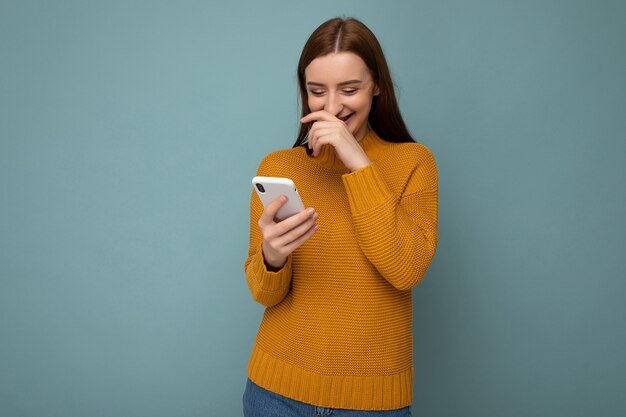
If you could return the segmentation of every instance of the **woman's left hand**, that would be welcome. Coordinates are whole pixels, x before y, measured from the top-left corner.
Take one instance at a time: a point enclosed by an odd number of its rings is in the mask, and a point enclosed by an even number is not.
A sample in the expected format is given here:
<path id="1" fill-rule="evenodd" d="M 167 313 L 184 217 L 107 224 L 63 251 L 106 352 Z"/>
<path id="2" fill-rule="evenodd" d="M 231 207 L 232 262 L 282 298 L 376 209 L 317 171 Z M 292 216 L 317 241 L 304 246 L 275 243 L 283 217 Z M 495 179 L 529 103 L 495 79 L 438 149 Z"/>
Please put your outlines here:
<path id="1" fill-rule="evenodd" d="M 333 146 L 337 155 L 345 165 L 351 172 L 364 167 L 370 163 L 369 159 L 359 143 L 348 129 L 344 122 L 326 111 L 320 110 L 309 114 L 301 118 L 301 123 L 306 123 L 315 120 L 309 132 L 308 137 L 309 148 L 313 149 L 313 156 L 318 156 L 321 150 L 322 146 L 327 145 Z"/>

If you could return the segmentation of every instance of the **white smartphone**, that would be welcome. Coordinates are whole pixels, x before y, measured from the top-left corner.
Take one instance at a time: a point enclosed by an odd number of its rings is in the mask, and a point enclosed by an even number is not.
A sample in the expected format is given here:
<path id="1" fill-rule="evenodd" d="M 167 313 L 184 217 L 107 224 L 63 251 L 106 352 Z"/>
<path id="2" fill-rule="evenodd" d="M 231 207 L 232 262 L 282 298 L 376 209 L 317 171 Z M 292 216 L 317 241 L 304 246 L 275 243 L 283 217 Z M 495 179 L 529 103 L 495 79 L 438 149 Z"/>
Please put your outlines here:
<path id="1" fill-rule="evenodd" d="M 275 217 L 279 222 L 303 210 L 304 206 L 293 181 L 289 178 L 275 177 L 255 176 L 252 180 L 253 186 L 265 208 L 273 201 L 281 195 L 285 195 L 288 200 L 278 211 Z"/>

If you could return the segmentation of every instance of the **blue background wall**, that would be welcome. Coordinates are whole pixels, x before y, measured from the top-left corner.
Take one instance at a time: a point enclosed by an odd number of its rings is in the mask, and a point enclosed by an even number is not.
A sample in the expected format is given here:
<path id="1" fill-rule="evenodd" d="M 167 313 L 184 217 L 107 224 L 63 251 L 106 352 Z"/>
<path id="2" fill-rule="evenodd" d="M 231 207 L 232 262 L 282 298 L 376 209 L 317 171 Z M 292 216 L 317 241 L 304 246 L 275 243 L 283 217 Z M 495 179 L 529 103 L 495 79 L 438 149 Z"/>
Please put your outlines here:
<path id="1" fill-rule="evenodd" d="M 414 290 L 415 416 L 622 416 L 626 414 L 626 306 L 626 221 L 626 98 L 626 3 L 615 1 L 357 1 L 275 2 L 35 1 L 0 1 L 0 416 L 240 416 L 248 359 L 264 309 L 250 298 L 243 271 L 248 242 L 250 182 L 263 155 L 292 145 L 298 125 L 295 67 L 304 41 L 320 23 L 339 14 L 361 18 L 379 36 L 397 83 L 401 108 L 412 134 L 435 153 L 440 177 L 440 244 L 426 279 Z"/>

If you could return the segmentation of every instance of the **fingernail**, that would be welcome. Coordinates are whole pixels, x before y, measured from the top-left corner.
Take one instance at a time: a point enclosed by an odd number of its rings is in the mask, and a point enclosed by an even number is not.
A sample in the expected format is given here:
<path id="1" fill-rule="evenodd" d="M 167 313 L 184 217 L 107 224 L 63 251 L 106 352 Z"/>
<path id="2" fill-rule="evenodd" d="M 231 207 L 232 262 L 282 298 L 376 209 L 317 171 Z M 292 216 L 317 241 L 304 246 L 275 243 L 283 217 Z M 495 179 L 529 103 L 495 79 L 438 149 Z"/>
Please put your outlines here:
<path id="1" fill-rule="evenodd" d="M 310 216 L 315 212 L 314 208 L 308 208 L 306 211 L 309 216 Z"/>

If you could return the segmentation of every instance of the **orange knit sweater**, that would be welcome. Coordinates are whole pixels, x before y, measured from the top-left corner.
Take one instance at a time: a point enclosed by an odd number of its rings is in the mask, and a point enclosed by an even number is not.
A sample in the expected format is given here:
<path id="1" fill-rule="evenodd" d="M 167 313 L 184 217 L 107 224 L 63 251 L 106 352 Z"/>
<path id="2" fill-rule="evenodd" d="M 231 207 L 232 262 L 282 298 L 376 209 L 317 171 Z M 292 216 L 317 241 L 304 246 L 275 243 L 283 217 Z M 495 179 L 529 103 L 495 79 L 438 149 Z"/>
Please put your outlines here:
<path id="1" fill-rule="evenodd" d="M 322 407 L 368 410 L 386 410 L 404 407 L 412 403 L 413 364 L 412 359 L 412 288 L 418 284 L 426 272 L 437 247 L 438 178 L 435 161 L 431 152 L 423 144 L 386 142 L 372 130 L 359 142 L 371 161 L 370 165 L 350 173 L 330 145 L 325 146 L 318 157 L 308 156 L 303 147 L 276 151 L 265 157 L 258 167 L 257 175 L 287 177 L 294 181 L 305 206 L 316 208 L 320 228 L 310 239 L 290 254 L 285 265 L 277 272 L 268 271 L 263 260 L 262 236 L 257 223 L 264 208 L 254 190 L 251 197 L 249 253 L 244 267 L 252 298 L 266 307 L 248 365 L 248 377 L 258 385 L 286 397 Z"/>

